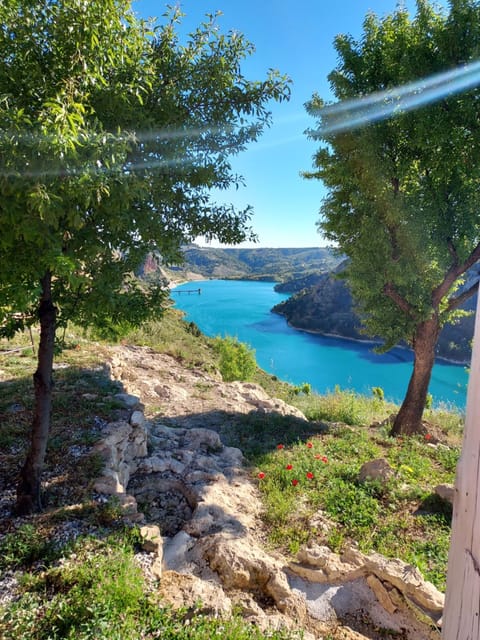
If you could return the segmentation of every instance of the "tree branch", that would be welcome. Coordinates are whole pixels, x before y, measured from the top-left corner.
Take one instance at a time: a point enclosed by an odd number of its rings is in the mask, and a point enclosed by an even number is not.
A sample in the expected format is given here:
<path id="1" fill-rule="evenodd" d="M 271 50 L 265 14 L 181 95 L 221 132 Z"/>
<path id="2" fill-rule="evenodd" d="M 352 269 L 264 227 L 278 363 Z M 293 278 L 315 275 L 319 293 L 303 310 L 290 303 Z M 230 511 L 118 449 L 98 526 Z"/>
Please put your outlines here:
<path id="1" fill-rule="evenodd" d="M 388 297 L 398 306 L 400 310 L 407 314 L 408 316 L 412 316 L 413 309 L 411 305 L 400 295 L 391 282 L 389 282 L 384 285 L 383 289 L 383 293 Z"/>
<path id="2" fill-rule="evenodd" d="M 454 262 L 446 274 L 442 282 L 432 293 L 432 305 L 435 307 L 439 305 L 443 297 L 446 296 L 458 277 L 464 273 L 480 259 L 480 242 L 472 251 L 470 255 L 463 263 L 459 264 Z"/>
<path id="3" fill-rule="evenodd" d="M 458 255 L 454 245 L 451 238 L 447 238 L 447 244 L 449 252 L 453 259 L 452 266 L 458 266 Z"/>
<path id="4" fill-rule="evenodd" d="M 456 297 L 449 299 L 447 307 L 447 311 L 451 311 L 457 308 L 464 302 L 474 295 L 478 291 L 479 287 L 479 281 L 476 281 L 469 289 L 464 291 Z"/>

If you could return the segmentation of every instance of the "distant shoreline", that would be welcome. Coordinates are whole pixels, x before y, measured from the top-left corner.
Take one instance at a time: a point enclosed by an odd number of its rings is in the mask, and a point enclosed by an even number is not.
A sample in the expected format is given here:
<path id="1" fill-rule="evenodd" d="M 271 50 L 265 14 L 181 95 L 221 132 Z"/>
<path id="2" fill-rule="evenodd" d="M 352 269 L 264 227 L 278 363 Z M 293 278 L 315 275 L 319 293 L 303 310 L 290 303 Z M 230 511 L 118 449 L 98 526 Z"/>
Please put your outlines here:
<path id="1" fill-rule="evenodd" d="M 297 327 L 287 320 L 287 325 L 297 331 L 336 339 L 354 342 L 362 344 L 381 345 L 382 343 L 374 340 L 354 338 L 352 337 L 318 331 Z M 461 361 L 448 358 L 443 356 L 435 355 L 435 361 L 441 360 L 449 364 L 466 367 L 469 367 L 471 363 L 469 360 Z M 413 349 L 400 345 L 395 345 L 396 348 L 408 351 L 413 353 Z M 284 316 L 283 314 L 276 314 Z"/>
<path id="2" fill-rule="evenodd" d="M 363 339 L 318 331 L 297 327 L 286 319 L 287 325 L 291 328 L 297 331 L 313 335 L 317 335 L 361 344 L 374 345 L 380 345 L 383 343 L 370 339 Z M 168 286 L 170 290 L 180 285 L 202 281 L 217 280 L 230 280 L 235 281 L 242 280 L 250 282 L 258 282 L 258 280 L 246 277 L 244 278 L 210 278 L 202 276 L 199 274 L 187 274 L 190 276 L 188 279 L 174 282 L 174 281 L 169 282 Z M 458 366 L 469 367 L 472 362 L 469 360 L 456 360 L 448 358 L 444 356 L 435 356 L 435 360 Z M 401 349 L 413 353 L 412 349 L 408 347 L 396 344 L 395 348 Z M 285 315 L 271 310 L 272 313 L 286 318 Z"/>

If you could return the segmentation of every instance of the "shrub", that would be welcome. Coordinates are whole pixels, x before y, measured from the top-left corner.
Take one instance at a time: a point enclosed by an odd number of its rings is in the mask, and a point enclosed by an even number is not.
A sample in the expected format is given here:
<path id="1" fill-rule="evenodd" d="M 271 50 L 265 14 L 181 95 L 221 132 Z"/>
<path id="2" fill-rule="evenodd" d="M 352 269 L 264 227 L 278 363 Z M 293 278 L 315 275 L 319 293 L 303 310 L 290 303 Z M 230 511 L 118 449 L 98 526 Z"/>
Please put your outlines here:
<path id="1" fill-rule="evenodd" d="M 50 549 L 50 545 L 40 533 L 35 528 L 32 524 L 22 524 L 15 532 L 7 534 L 0 542 L 0 568 L 5 569 L 9 568 L 12 569 L 30 565 L 37 560 L 46 556 Z"/>
<path id="2" fill-rule="evenodd" d="M 229 382 L 236 380 L 244 381 L 252 378 L 255 373 L 257 367 L 255 357 L 255 352 L 247 345 L 234 338 L 227 337 L 225 338 L 216 338 L 214 342 L 214 347 L 219 357 L 219 368 L 224 381 Z"/>

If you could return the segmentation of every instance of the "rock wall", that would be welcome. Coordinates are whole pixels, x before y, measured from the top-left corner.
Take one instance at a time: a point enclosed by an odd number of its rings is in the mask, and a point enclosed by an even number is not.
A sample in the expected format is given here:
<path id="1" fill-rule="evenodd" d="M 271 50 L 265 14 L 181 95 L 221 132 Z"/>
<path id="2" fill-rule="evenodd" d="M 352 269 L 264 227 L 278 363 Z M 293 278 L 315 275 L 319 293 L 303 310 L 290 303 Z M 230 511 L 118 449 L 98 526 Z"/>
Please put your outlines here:
<path id="1" fill-rule="evenodd" d="M 304 629 L 306 639 L 320 638 L 336 625 L 342 625 L 343 638 L 360 638 L 362 629 L 372 639 L 388 637 L 395 634 L 413 640 L 438 639 L 438 629 L 443 607 L 443 595 L 423 579 L 417 569 L 398 560 L 388 560 L 378 554 L 364 555 L 352 547 L 340 556 L 326 548 L 314 545 L 301 549 L 294 562 L 266 549 L 262 535 L 261 502 L 258 490 L 247 468 L 241 450 L 223 445 L 219 432 L 202 426 L 171 427 L 160 418 L 146 421 L 139 398 L 125 394 L 117 396 L 128 411 L 129 418 L 106 426 L 103 440 L 96 448 L 105 463 L 103 474 L 95 483 L 96 492 L 115 496 L 124 507 L 126 517 L 141 524 L 145 542 L 144 563 L 157 582 L 162 597 L 173 606 L 192 606 L 200 600 L 208 612 L 229 614 L 234 607 L 263 628 L 280 626 Z M 225 401 L 241 397 L 244 409 L 259 405 L 257 388 L 247 385 L 222 385 L 217 380 L 216 390 Z M 154 381 L 148 386 L 143 380 L 143 389 L 154 388 Z M 270 399 L 269 410 L 279 404 Z M 170 382 L 171 394 L 179 394 Z M 280 410 L 287 412 L 289 407 L 283 403 Z M 154 360 L 154 355 L 147 350 L 145 355 Z M 292 416 L 298 417 L 298 411 L 292 408 Z"/>

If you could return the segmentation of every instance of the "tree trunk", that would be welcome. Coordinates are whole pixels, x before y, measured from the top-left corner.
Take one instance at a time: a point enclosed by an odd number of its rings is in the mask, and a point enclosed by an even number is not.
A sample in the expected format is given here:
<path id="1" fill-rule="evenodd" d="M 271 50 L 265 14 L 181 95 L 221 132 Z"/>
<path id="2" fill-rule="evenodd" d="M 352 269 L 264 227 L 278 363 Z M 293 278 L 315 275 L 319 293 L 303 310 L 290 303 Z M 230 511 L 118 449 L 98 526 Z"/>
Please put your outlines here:
<path id="1" fill-rule="evenodd" d="M 421 432 L 422 428 L 422 417 L 426 402 L 431 374 L 435 359 L 435 350 L 440 329 L 438 318 L 436 313 L 432 318 L 419 324 L 416 331 L 414 341 L 414 366 L 412 375 L 410 379 L 406 395 L 392 427 L 391 435 L 409 435 Z"/>
<path id="2" fill-rule="evenodd" d="M 478 422 L 480 410 L 480 297 L 478 297 L 471 367 L 468 387 L 466 416 L 462 451 L 457 468 L 452 525 L 452 534 L 449 552 L 446 597 L 443 617 L 442 636 L 443 640 L 478 640 L 480 636 L 480 617 L 479 613 L 480 595 L 480 514 L 479 508 L 480 494 L 480 432 Z"/>
<path id="3" fill-rule="evenodd" d="M 53 384 L 52 377 L 56 315 L 56 310 L 53 304 L 51 292 L 51 273 L 47 272 L 41 280 L 42 291 L 39 308 L 40 334 L 40 340 L 38 352 L 37 369 L 33 376 L 35 400 L 33 421 L 31 431 L 31 444 L 25 463 L 21 471 L 17 489 L 16 513 L 20 515 L 28 514 L 42 509 L 40 492 L 41 484 L 41 477 L 46 451 L 50 422 L 52 391 Z"/>

